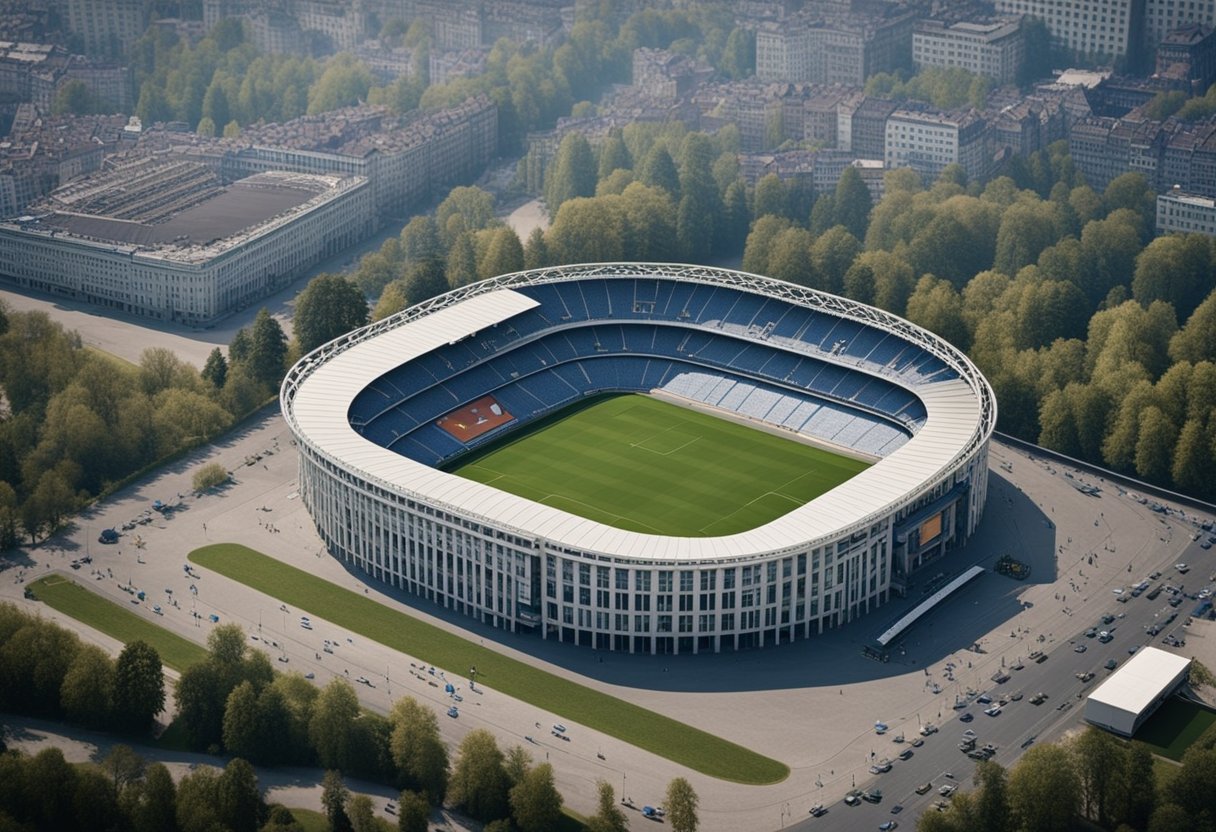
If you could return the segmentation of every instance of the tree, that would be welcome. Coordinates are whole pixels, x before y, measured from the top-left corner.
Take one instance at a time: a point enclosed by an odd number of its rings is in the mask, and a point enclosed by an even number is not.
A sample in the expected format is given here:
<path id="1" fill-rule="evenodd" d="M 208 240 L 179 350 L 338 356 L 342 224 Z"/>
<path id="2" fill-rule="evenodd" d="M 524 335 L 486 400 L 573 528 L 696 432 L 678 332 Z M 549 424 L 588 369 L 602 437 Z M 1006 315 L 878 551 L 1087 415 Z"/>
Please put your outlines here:
<path id="1" fill-rule="evenodd" d="M 446 276 L 450 287 L 455 289 L 477 282 L 478 278 L 476 249 L 473 232 L 465 232 L 457 236 L 450 249 L 446 265 Z"/>
<path id="2" fill-rule="evenodd" d="M 177 825 L 175 813 L 176 809 L 176 787 L 171 775 L 164 764 L 157 762 L 148 766 L 143 775 L 142 780 L 126 802 L 127 811 L 131 819 L 134 832 L 175 832 Z"/>
<path id="3" fill-rule="evenodd" d="M 285 370 L 285 361 L 287 353 L 287 339 L 278 321 L 263 307 L 257 314 L 250 333 L 250 349 L 247 363 L 251 378 L 276 390 L 282 380 Z"/>
<path id="4" fill-rule="evenodd" d="M 344 783 L 340 772 L 333 769 L 328 769 L 323 777 L 321 802 L 332 832 L 345 832 L 351 829 L 351 824 L 346 812 L 346 806 L 351 794 Z"/>
<path id="5" fill-rule="evenodd" d="M 437 719 L 434 713 L 408 696 L 395 702 L 390 715 L 392 730 L 390 741 L 390 750 L 402 781 L 409 787 L 426 793 L 430 802 L 435 803 L 442 801 L 447 787 L 448 775 L 448 762 L 447 751 L 440 738 Z"/>
<path id="6" fill-rule="evenodd" d="M 731 31 L 725 43 L 719 63 L 719 69 L 733 80 L 740 80 L 749 76 L 755 71 L 755 34 L 741 27 L 735 27 Z"/>
<path id="7" fill-rule="evenodd" d="M 563 138 L 548 172 L 545 184 L 545 201 L 551 217 L 555 215 L 565 201 L 578 197 L 590 197 L 595 195 L 597 167 L 593 153 L 587 140 L 581 133 L 571 132 Z"/>
<path id="8" fill-rule="evenodd" d="M 471 816 L 484 822 L 507 816 L 508 807 L 508 791 L 509 785 L 503 765 L 503 756 L 492 734 L 484 729 L 476 729 L 467 734 L 459 747 L 457 760 L 450 779 L 448 797 L 453 804 L 461 807 Z"/>
<path id="9" fill-rule="evenodd" d="M 260 733 L 258 719 L 258 696 L 250 682 L 244 681 L 237 685 L 227 697 L 222 723 L 223 745 L 228 752 L 237 756 L 255 760 L 261 760 Z"/>
<path id="10" fill-rule="evenodd" d="M 451 190 L 446 198 L 437 207 L 435 217 L 435 225 L 438 229 L 443 244 L 450 246 L 460 233 L 488 228 L 496 222 L 493 195 L 479 188 L 470 186 L 461 186 Z"/>
<path id="11" fill-rule="evenodd" d="M 76 654 L 64 677 L 60 696 L 64 713 L 70 719 L 92 728 L 100 728 L 109 726 L 113 711 L 115 672 L 114 663 L 104 651 L 93 645 L 82 645 Z"/>
<path id="12" fill-rule="evenodd" d="M 835 224 L 844 226 L 857 240 L 865 239 L 870 213 L 873 206 L 871 194 L 856 167 L 846 166 L 836 186 L 833 202 Z"/>
<path id="13" fill-rule="evenodd" d="M 409 305 L 416 305 L 446 292 L 450 289 L 443 262 L 434 258 L 428 258 L 412 264 L 407 268 L 403 280 L 404 292 Z"/>
<path id="14" fill-rule="evenodd" d="M 102 761 L 102 768 L 108 776 L 113 785 L 113 793 L 116 799 L 128 786 L 136 784 L 144 777 L 147 764 L 145 760 L 130 747 L 124 744 L 116 744 Z"/>
<path id="15" fill-rule="evenodd" d="M 963 299 L 949 282 L 936 279 L 931 275 L 924 275 L 907 301 L 907 319 L 930 330 L 964 349 L 968 345 L 969 337 L 962 315 Z"/>
<path id="16" fill-rule="evenodd" d="M 1009 812 L 1007 780 L 1007 773 L 1003 767 L 992 761 L 982 761 L 976 767 L 974 781 L 978 788 L 973 796 L 973 809 L 977 827 L 990 832 L 1009 832 L 1012 828 Z"/>
<path id="17" fill-rule="evenodd" d="M 774 174 L 770 173 L 761 178 L 756 185 L 753 199 L 755 216 L 760 217 L 770 215 L 789 218 L 789 198 L 787 190 L 783 182 Z"/>
<path id="18" fill-rule="evenodd" d="M 676 777 L 667 785 L 665 803 L 666 815 L 673 832 L 696 832 L 699 826 L 699 821 L 697 815 L 698 797 L 691 785 L 687 780 L 681 777 Z"/>
<path id="19" fill-rule="evenodd" d="M 598 166 L 598 178 L 602 180 L 617 169 L 632 169 L 633 163 L 626 145 L 618 133 L 610 134 L 601 147 Z"/>
<path id="20" fill-rule="evenodd" d="M 1079 802 L 1080 788 L 1071 755 L 1060 745 L 1036 745 L 1027 752 L 1009 775 L 1009 801 L 1015 821 L 1023 832 L 1064 832 L 1071 827 Z"/>
<path id="21" fill-rule="evenodd" d="M 541 227 L 537 226 L 529 234 L 524 250 L 524 268 L 528 270 L 542 268 L 550 265 L 550 257 L 544 231 Z"/>
<path id="22" fill-rule="evenodd" d="M 818 237 L 810 247 L 810 255 L 815 287 L 838 295 L 842 289 L 844 276 L 856 259 L 861 250 L 861 243 L 842 225 L 837 225 Z"/>
<path id="23" fill-rule="evenodd" d="M 1207 237 L 1199 234 L 1172 234 L 1154 239 L 1137 255 L 1132 287 L 1133 298 L 1146 306 L 1155 300 L 1161 300 L 1172 304 L 1180 318 L 1189 317 L 1204 299 L 1205 292 L 1209 289 L 1212 266 L 1211 250 Z"/>
<path id="24" fill-rule="evenodd" d="M 810 232 L 800 227 L 790 227 L 782 231 L 773 238 L 766 268 L 764 273 L 776 279 L 811 287 L 818 283 L 810 255 L 813 238 Z"/>
<path id="25" fill-rule="evenodd" d="M 102 112 L 103 104 L 84 81 L 77 79 L 71 79 L 61 86 L 56 93 L 51 106 L 51 112 L 55 115 L 90 115 Z"/>
<path id="26" fill-rule="evenodd" d="M 223 389 L 227 377 L 228 369 L 228 363 L 220 347 L 215 347 L 208 356 L 201 374 L 202 378 L 210 383 L 215 390 Z"/>
<path id="27" fill-rule="evenodd" d="M 1122 209 L 1130 210 L 1137 215 L 1139 222 L 1139 230 L 1141 234 L 1149 234 L 1154 226 L 1156 207 L 1156 194 L 1143 174 L 1136 172 L 1130 172 L 1118 176 L 1109 183 L 1103 195 L 1108 211 L 1112 212 Z"/>
<path id="28" fill-rule="evenodd" d="M 328 62 L 325 70 L 308 91 L 308 115 L 314 115 L 353 105 L 367 99 L 368 92 L 375 83 L 374 77 L 363 62 L 348 53 L 339 53 Z"/>
<path id="29" fill-rule="evenodd" d="M 1216 460 L 1213 459 L 1212 447 L 1201 419 L 1191 418 L 1184 423 L 1174 450 L 1171 477 L 1174 484 L 1179 490 L 1204 499 L 1210 498 L 1214 492 L 1211 475 Z"/>
<path id="30" fill-rule="evenodd" d="M 155 648 L 143 641 L 137 640 L 127 644 L 120 653 L 115 664 L 114 689 L 114 712 L 116 724 L 126 730 L 135 731 L 144 731 L 164 708 L 166 698 L 163 671 L 161 660 Z"/>
<path id="31" fill-rule="evenodd" d="M 378 828 L 375 815 L 375 808 L 371 798 L 364 794 L 357 794 L 348 802 L 347 812 L 353 832 L 377 832 Z"/>
<path id="32" fill-rule="evenodd" d="M 488 279 L 495 276 L 513 273 L 522 270 L 524 266 L 524 252 L 518 236 L 512 228 L 505 226 L 485 232 L 490 238 L 476 270 L 480 279 Z"/>
<path id="33" fill-rule="evenodd" d="M 404 285 L 404 281 L 396 280 L 386 286 L 372 311 L 371 318 L 373 322 L 383 320 L 404 310 L 409 305 Z"/>
<path id="34" fill-rule="evenodd" d="M 1042 252 L 1057 242 L 1057 232 L 1049 205 L 1037 200 L 1025 200 L 1014 204 L 1003 212 L 996 240 L 996 250 L 993 268 L 1011 277 L 1015 276 L 1023 267 L 1037 262 Z"/>
<path id="35" fill-rule="evenodd" d="M 1154 759 L 1152 754 L 1144 743 L 1132 742 L 1128 748 L 1124 774 L 1124 785 L 1121 795 L 1120 815 L 1126 823 L 1136 829 L 1144 829 L 1148 827 L 1156 805 L 1156 790 L 1146 785 L 1155 783 Z"/>
<path id="36" fill-rule="evenodd" d="M 1100 827 L 1109 828 L 1114 820 L 1123 790 L 1128 787 L 1135 788 L 1142 784 L 1125 784 L 1122 777 L 1125 764 L 1125 751 L 1109 733 L 1090 726 L 1072 742 L 1070 749 L 1074 757 L 1074 767 L 1079 780 L 1081 809 L 1085 817 L 1096 822 Z"/>
<path id="37" fill-rule="evenodd" d="M 175 696 L 179 720 L 191 747 L 204 749 L 213 744 L 222 743 L 223 708 L 226 694 L 220 674 L 213 662 L 205 661 L 188 667 L 181 675 L 176 685 Z"/>
<path id="38" fill-rule="evenodd" d="M 767 274 L 774 240 L 783 232 L 792 227 L 792 223 L 787 219 L 773 215 L 759 216 L 753 224 L 744 248 L 742 267 L 745 271 L 757 274 Z"/>
<path id="39" fill-rule="evenodd" d="M 442 246 L 436 221 L 430 215 L 421 215 L 413 217 L 403 229 L 400 235 L 401 252 L 408 261 L 420 261 L 430 258 L 443 256 L 444 252 Z"/>
<path id="40" fill-rule="evenodd" d="M 309 725 L 309 737 L 321 765 L 327 768 L 346 769 L 351 765 L 350 745 L 352 725 L 359 715 L 359 703 L 353 688 L 347 680 L 338 678 L 333 680 L 325 686 L 317 700 Z"/>
<path id="41" fill-rule="evenodd" d="M 322 274 L 311 280 L 298 297 L 293 322 L 294 335 L 301 354 L 307 353 L 329 341 L 368 323 L 368 306 L 366 300 L 353 283 L 341 275 L 331 274 Z"/>
<path id="42" fill-rule="evenodd" d="M 549 763 L 542 763 L 528 771 L 520 782 L 511 788 L 509 798 L 512 817 L 521 832 L 548 832 L 557 829 L 561 817 L 562 797 L 555 788 L 552 768 Z"/>
<path id="43" fill-rule="evenodd" d="M 228 762 L 216 783 L 216 807 L 220 822 L 232 832 L 256 832 L 265 819 L 266 807 L 262 799 L 254 769 L 250 763 L 238 757 Z"/>
<path id="44" fill-rule="evenodd" d="M 218 795 L 218 771 L 210 766 L 200 766 L 182 778 L 177 787 L 176 812 L 177 826 L 184 832 L 210 832 L 215 829 L 224 827 L 219 814 Z"/>
<path id="45" fill-rule="evenodd" d="M 418 792 L 406 790 L 401 792 L 398 802 L 398 832 L 427 832 L 429 827 L 430 805 L 424 795 Z"/>
<path id="46" fill-rule="evenodd" d="M 192 480 L 192 487 L 197 492 L 202 492 L 220 485 L 226 482 L 230 479 L 229 471 L 218 461 L 213 461 L 202 466 L 194 472 Z"/>
<path id="47" fill-rule="evenodd" d="M 1171 455 L 1178 438 L 1178 429 L 1158 407 L 1151 405 L 1141 410 L 1137 444 L 1135 452 L 1135 468 L 1139 476 L 1154 482 L 1168 483 L 1171 470 Z"/>
<path id="48" fill-rule="evenodd" d="M 628 832 L 628 821 L 623 811 L 617 806 L 613 786 L 605 781 L 601 780 L 597 782 L 597 812 L 588 819 L 587 828 L 589 832 Z"/>
<path id="49" fill-rule="evenodd" d="M 662 189 L 671 195 L 674 201 L 679 195 L 680 181 L 678 172 L 673 159 L 665 146 L 656 143 L 647 154 L 642 164 L 639 179 L 643 184 Z"/>
<path id="50" fill-rule="evenodd" d="M 1195 363 L 1206 361 L 1216 361 L 1216 290 L 1207 296 L 1195 309 L 1182 328 L 1171 339 L 1168 350 L 1170 358 L 1176 361 L 1188 361 Z"/>

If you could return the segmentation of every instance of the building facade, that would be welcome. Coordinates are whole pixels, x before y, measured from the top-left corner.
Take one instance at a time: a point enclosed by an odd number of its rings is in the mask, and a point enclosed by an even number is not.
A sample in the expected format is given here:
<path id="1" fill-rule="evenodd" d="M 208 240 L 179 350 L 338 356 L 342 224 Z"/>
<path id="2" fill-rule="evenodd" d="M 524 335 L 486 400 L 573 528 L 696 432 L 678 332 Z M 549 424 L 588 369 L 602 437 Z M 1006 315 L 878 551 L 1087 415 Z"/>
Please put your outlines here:
<path id="1" fill-rule="evenodd" d="M 982 181 L 988 176 L 991 165 L 991 155 L 987 140 L 987 123 L 974 113 L 952 114 L 929 111 L 895 110 L 887 120 L 885 138 L 885 160 L 888 168 L 909 167 L 919 172 L 927 182 L 936 179 L 947 166 L 958 163 L 970 179 Z"/>
<path id="2" fill-rule="evenodd" d="M 1216 199 L 1183 192 L 1179 187 L 1157 196 L 1156 204 L 1156 232 L 1158 236 L 1173 233 L 1198 233 L 1216 237 Z"/>
<path id="3" fill-rule="evenodd" d="M 1012 84 L 1016 81 L 1025 57 L 1025 42 L 1020 19 L 1001 21 L 948 23 L 934 20 L 922 21 L 917 24 L 912 39 L 913 60 L 917 67 L 959 68 L 992 78 L 998 85 Z"/>
<path id="4" fill-rule="evenodd" d="M 1010 15 L 1029 15 L 1044 20 L 1053 42 L 1058 46 L 1084 56 L 1119 58 L 1138 53 L 1142 47 L 1145 25 L 1145 0 L 1070 0 L 1064 3 L 1057 0 L 996 0 L 995 7 L 998 13 Z"/>
<path id="5" fill-rule="evenodd" d="M 131 240 L 133 221 L 122 220 L 123 240 L 109 236 L 110 218 L 66 217 L 48 214 L 0 223 L 0 277 L 19 286 L 132 314 L 198 326 L 208 324 L 287 285 L 314 264 L 360 241 L 371 231 L 373 220 L 371 191 L 365 178 L 269 173 L 243 180 L 245 187 L 298 189 L 305 200 L 291 209 L 262 220 L 224 239 L 196 242 Z"/>

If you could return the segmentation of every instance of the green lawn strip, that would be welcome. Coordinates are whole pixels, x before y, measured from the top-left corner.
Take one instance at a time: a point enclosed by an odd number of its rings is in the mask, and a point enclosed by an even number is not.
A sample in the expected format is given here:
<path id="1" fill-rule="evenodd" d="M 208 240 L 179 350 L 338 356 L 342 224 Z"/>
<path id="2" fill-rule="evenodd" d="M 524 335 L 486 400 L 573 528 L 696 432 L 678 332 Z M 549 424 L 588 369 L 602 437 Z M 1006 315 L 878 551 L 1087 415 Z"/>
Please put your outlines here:
<path id="1" fill-rule="evenodd" d="M 287 806 L 293 817 L 304 832 L 330 832 L 331 828 L 327 817 L 323 813 L 309 809 Z"/>
<path id="2" fill-rule="evenodd" d="M 1185 752 L 1216 720 L 1216 713 L 1176 697 L 1165 701 L 1136 734 L 1135 739 L 1147 745 L 1155 754 L 1179 762 Z"/>
<path id="3" fill-rule="evenodd" d="M 119 605 L 89 590 L 72 580 L 61 576 L 49 575 L 30 583 L 30 590 L 38 600 L 59 611 L 124 643 L 141 640 L 146 642 L 156 649 L 164 665 L 180 672 L 207 657 L 206 649 L 138 616 Z"/>
<path id="4" fill-rule="evenodd" d="M 517 495 L 627 530 L 683 536 L 729 535 L 762 525 L 817 497 L 868 467 L 869 463 L 650 397 L 627 394 L 593 398 L 529 425 L 454 461 L 449 471 Z M 785 500 L 764 499 L 772 492 L 778 492 Z"/>
<path id="5" fill-rule="evenodd" d="M 200 566 L 211 569 L 309 613 L 455 674 L 466 675 L 470 667 L 477 667 L 477 680 L 503 693 L 615 737 L 707 775 L 744 784 L 771 784 L 785 779 L 789 773 L 787 765 L 706 732 L 516 660 L 387 607 L 375 601 L 237 544 L 217 544 L 194 550 L 187 558 Z"/>

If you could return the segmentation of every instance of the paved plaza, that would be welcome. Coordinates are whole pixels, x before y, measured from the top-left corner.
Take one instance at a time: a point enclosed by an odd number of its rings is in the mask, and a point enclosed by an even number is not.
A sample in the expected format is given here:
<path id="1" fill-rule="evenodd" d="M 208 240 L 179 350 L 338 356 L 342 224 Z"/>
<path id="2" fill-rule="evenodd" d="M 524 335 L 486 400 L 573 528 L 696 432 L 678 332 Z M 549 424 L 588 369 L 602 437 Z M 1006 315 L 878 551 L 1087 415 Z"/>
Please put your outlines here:
<path id="1" fill-rule="evenodd" d="M 395 697 L 410 695 L 436 708 L 446 740 L 455 745 L 470 728 L 489 727 L 503 744 L 525 744 L 537 760 L 553 762 L 559 788 L 570 806 L 583 813 L 593 811 L 596 780 L 605 779 L 639 805 L 660 803 L 666 783 L 677 774 L 688 777 L 701 797 L 702 829 L 776 828 L 803 817 L 810 804 L 837 800 L 854 784 L 866 781 L 875 741 L 872 725 L 879 719 L 912 735 L 919 722 L 950 718 L 954 696 L 982 687 L 995 670 L 1038 648 L 1050 650 L 1111 606 L 1111 590 L 1175 562 L 1192 542 L 1185 519 L 1160 516 L 1106 484 L 1099 498 L 1080 493 L 1063 470 L 994 442 L 989 506 L 976 536 L 941 566 L 954 573 L 971 564 L 990 566 L 1006 552 L 1033 566 L 1026 583 L 986 573 L 914 628 L 888 665 L 864 659 L 860 648 L 923 596 L 921 587 L 837 631 L 782 647 L 718 655 L 648 656 L 604 653 L 491 629 L 352 574 L 325 552 L 297 495 L 295 447 L 276 409 L 222 441 L 107 499 L 78 518 L 75 530 L 20 554 L 0 577 L 0 594 L 20 603 L 23 580 L 57 570 L 188 638 L 204 641 L 212 613 L 261 637 L 251 645 L 289 659 L 279 669 L 316 673 L 318 685 L 335 676 L 367 677 L 376 687 L 354 686 L 364 704 L 383 713 Z M 459 719 L 447 719 L 448 697 L 410 672 L 416 657 L 403 656 L 312 616 L 313 631 L 300 629 L 296 610 L 284 611 L 277 600 L 203 569 L 196 581 L 182 574 L 186 553 L 211 541 L 242 543 L 412 615 L 485 643 L 495 642 L 504 653 L 725 737 L 790 764 L 791 777 L 771 787 L 746 787 L 712 780 L 564 719 L 573 741 L 553 743 L 544 729 L 559 717 L 495 692 L 490 679 L 468 693 Z M 234 483 L 215 493 L 193 496 L 189 484 L 196 467 L 214 458 L 234 472 Z M 150 516 L 154 521 L 126 533 L 115 547 L 96 543 L 99 531 Z M 148 602 L 134 606 L 118 586 L 128 582 L 148 593 Z M 69 561 L 88 551 L 97 574 L 68 569 Z M 181 506 L 166 518 L 149 510 L 157 499 Z M 1075 711 L 1062 716 L 1054 730 L 1062 730 L 1080 717 Z M 320 652 L 323 638 L 340 644 L 333 655 Z M 92 633 L 87 636 L 113 651 L 118 646 Z M 152 616 L 151 603 L 161 603 L 165 616 Z M 180 606 L 166 605 L 170 588 Z M 632 813 L 638 829 L 648 823 Z"/>

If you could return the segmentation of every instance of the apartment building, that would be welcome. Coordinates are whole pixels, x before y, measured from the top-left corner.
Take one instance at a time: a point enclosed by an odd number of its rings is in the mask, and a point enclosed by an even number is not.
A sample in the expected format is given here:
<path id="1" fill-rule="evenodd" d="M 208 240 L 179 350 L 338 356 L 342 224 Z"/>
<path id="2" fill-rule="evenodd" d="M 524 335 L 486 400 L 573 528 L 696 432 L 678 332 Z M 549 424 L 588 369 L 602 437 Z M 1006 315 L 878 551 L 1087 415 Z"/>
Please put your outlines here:
<path id="1" fill-rule="evenodd" d="M 928 20 L 917 23 L 912 36 L 913 59 L 918 69 L 927 67 L 958 68 L 992 78 L 999 85 L 1014 84 L 1025 58 L 1025 41 L 1020 19 L 975 22 L 965 21 L 952 23 L 936 20 Z"/>

